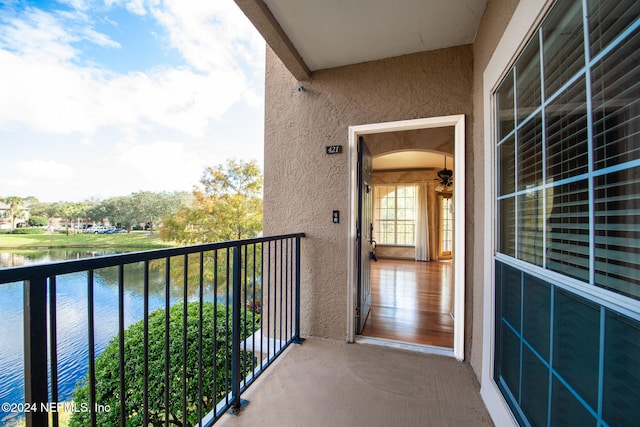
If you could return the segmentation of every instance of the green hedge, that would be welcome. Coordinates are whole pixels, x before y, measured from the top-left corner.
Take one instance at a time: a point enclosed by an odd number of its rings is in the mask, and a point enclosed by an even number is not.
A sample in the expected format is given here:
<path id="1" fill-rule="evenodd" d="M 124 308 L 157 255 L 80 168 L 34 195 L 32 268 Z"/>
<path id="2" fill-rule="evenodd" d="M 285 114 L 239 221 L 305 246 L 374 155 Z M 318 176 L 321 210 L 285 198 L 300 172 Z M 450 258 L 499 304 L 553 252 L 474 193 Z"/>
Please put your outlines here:
<path id="1" fill-rule="evenodd" d="M 0 234 L 14 234 L 18 235 L 39 234 L 45 234 L 47 230 L 40 228 L 17 228 L 12 231 L 8 230 L 6 230 L 0 231 Z"/>

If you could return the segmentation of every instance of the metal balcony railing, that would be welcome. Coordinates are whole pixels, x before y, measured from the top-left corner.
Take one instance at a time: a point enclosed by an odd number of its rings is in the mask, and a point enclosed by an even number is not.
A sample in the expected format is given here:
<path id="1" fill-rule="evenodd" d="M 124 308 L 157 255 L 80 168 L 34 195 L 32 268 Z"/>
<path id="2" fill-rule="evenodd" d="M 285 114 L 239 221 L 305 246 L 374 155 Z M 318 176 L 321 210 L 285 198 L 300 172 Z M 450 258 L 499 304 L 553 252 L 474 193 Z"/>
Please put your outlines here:
<path id="1" fill-rule="evenodd" d="M 240 396 L 289 344 L 301 342 L 300 331 L 300 254 L 302 233 L 115 255 L 0 270 L 0 284 L 22 282 L 24 291 L 24 406 L 17 401 L 15 407 L 23 410 L 27 426 L 58 425 L 59 367 L 58 356 L 60 337 L 56 286 L 59 279 L 70 274 L 82 274 L 86 289 L 88 367 L 84 382 L 86 402 L 73 402 L 72 412 L 83 411 L 83 425 L 212 425 L 227 411 L 237 412 L 242 406 Z M 100 352 L 95 343 L 96 327 L 102 320 L 96 306 L 96 277 L 106 272 L 117 278 L 118 325 L 116 335 L 108 345 L 116 348 L 102 357 L 115 366 L 110 376 L 116 385 L 110 388 L 101 376 Z M 135 346 L 131 321 L 125 311 L 125 289 L 133 283 L 142 295 L 144 304 L 140 319 L 136 323 L 141 333 L 142 360 L 131 353 Z M 150 309 L 150 287 L 163 295 L 164 303 L 154 310 Z M 142 377 L 142 384 L 136 383 L 131 377 Z M 115 404 L 106 406 L 107 399 Z"/>

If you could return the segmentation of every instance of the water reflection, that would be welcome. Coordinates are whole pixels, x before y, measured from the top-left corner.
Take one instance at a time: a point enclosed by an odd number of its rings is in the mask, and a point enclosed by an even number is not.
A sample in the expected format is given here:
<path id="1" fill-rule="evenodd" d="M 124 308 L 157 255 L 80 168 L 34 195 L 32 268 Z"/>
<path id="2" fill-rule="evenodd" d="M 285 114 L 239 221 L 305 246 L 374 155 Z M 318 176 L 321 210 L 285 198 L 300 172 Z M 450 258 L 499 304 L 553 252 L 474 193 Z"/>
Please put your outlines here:
<path id="1" fill-rule="evenodd" d="M 37 250 L 19 250 L 0 253 L 0 268 L 17 267 L 27 265 L 50 263 L 55 262 L 101 256 L 127 252 L 132 252 L 137 249 L 125 249 L 127 248 L 118 251 L 108 250 L 97 250 L 59 249 L 51 250 L 47 249 Z"/>

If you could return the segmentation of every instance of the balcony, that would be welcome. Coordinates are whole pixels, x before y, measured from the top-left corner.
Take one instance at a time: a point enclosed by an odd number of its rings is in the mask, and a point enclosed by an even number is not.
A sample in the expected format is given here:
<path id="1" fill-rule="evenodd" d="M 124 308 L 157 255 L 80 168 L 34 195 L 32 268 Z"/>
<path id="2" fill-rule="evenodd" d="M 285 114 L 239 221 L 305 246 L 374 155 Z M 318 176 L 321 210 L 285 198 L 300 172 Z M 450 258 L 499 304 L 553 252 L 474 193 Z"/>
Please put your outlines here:
<path id="1" fill-rule="evenodd" d="M 23 413 L 27 426 L 60 425 L 60 409 L 71 413 L 75 425 L 212 425 L 227 411 L 237 412 L 241 406 L 240 396 L 289 345 L 299 341 L 300 308 L 300 256 L 302 233 L 133 253 L 0 270 L 0 285 L 11 283 L 22 287 L 24 304 L 23 315 L 24 392 L 14 393 L 10 403 L 3 400 L 2 413 Z M 84 348 L 75 350 L 87 356 L 75 361 L 75 372 L 67 369 L 69 364 L 60 357 L 67 341 L 78 341 L 78 332 L 69 336 L 68 326 L 80 323 L 84 332 Z M 70 288 L 84 288 L 84 303 L 76 301 L 73 314 L 82 311 L 86 315 L 75 317 L 59 302 Z M 72 395 L 68 390 L 61 399 L 61 384 L 68 383 L 68 375 L 76 375 L 79 370 L 84 378 Z M 115 315 L 99 303 L 108 298 L 117 299 Z M 131 292 L 137 293 L 144 303 L 136 305 L 137 314 L 132 315 Z M 106 290 L 102 284 L 105 277 L 115 278 L 116 285 Z M 102 339 L 109 330 L 108 345 Z"/>
<path id="2" fill-rule="evenodd" d="M 64 345 L 56 290 L 68 275 L 80 275 L 86 290 L 86 336 L 88 359 L 84 383 L 86 402 L 74 401 L 76 410 L 83 402 L 88 410 L 81 425 L 292 425 L 492 425 L 479 393 L 479 386 L 469 366 L 451 358 L 364 344 L 352 345 L 314 338 L 300 344 L 300 255 L 303 234 L 277 236 L 109 256 L 50 264 L 0 270 L 0 284 L 22 282 L 24 293 L 24 402 L 33 405 L 24 411 L 27 426 L 61 425 L 56 405 L 60 395 L 59 349 Z M 106 273 L 117 277 L 117 320 L 113 339 L 111 389 L 100 379 L 101 365 L 99 354 L 109 352 L 95 343 L 101 323 L 109 323 L 99 310 L 97 280 Z M 125 290 L 135 280 L 144 301 L 141 323 L 141 346 L 145 350 L 139 366 L 132 366 L 128 340 L 132 321 L 127 320 Z M 151 289 L 160 287 L 164 302 L 153 311 Z M 137 393 L 128 372 L 137 369 L 133 377 L 142 379 Z M 204 327 L 212 319 L 215 338 L 212 342 Z M 158 316 L 162 327 L 160 336 L 153 333 Z M 188 313 L 195 313 L 195 323 Z M 105 408 L 106 399 L 113 403 Z"/>
<path id="3" fill-rule="evenodd" d="M 309 338 L 300 346 L 291 346 L 270 370 L 242 397 L 250 402 L 238 416 L 225 414 L 217 425 L 228 427 L 244 426 L 411 426 L 493 426 L 492 422 L 479 393 L 479 385 L 469 365 L 452 358 L 366 344 L 351 344 L 314 338 Z"/>

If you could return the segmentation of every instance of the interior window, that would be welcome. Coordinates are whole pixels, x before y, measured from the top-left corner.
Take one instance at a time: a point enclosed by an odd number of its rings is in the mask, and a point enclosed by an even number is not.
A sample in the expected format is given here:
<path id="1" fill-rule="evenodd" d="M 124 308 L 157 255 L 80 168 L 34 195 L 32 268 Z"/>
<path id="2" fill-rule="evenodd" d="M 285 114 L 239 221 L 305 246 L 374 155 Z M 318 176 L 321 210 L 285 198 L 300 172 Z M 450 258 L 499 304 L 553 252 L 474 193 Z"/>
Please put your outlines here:
<path id="1" fill-rule="evenodd" d="M 376 185 L 374 188 L 374 214 L 375 228 L 374 226 L 375 239 L 378 244 L 397 245 L 415 245 L 416 205 L 416 199 L 417 195 L 416 186 L 400 185 Z"/>

